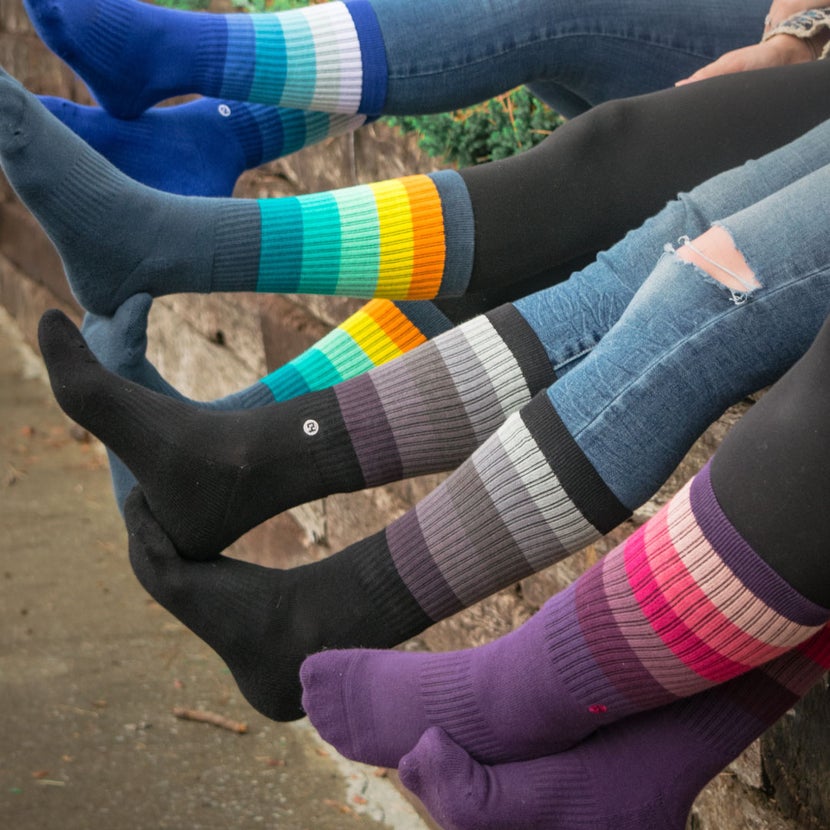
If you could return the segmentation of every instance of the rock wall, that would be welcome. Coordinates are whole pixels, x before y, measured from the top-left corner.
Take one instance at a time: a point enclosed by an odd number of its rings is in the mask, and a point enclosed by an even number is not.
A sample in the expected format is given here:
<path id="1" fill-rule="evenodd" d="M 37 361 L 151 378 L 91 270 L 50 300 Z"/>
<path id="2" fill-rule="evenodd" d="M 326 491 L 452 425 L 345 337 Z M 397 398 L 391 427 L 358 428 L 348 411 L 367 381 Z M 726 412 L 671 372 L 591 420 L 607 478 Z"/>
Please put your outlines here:
<path id="1" fill-rule="evenodd" d="M 155 301 L 149 327 L 151 359 L 172 383 L 194 398 L 209 399 L 243 387 L 302 351 L 361 304 L 357 301 L 334 298 L 244 295 L 178 295 Z M 825 683 L 707 788 L 697 801 L 688 826 L 697 830 L 793 830 L 797 828 L 830 828 L 830 754 L 827 750 L 830 726 L 830 697 Z M 626 527 L 556 567 L 520 583 L 425 633 L 414 646 L 439 650 L 480 644 L 512 629 L 654 511 L 706 460 L 748 403 L 731 410 L 704 435 L 663 490 Z M 399 138 L 382 125 L 373 125 L 354 135 L 332 140 L 241 177 L 235 195 L 260 197 L 315 191 L 435 169 L 436 163 L 420 155 L 412 141 Z M 302 554 L 281 552 L 279 522 L 268 522 L 235 545 L 233 555 L 274 566 L 289 567 L 327 555 L 387 524 L 432 488 L 439 477 L 428 477 L 356 494 L 328 498 L 291 512 L 308 540 Z M 4 178 L 0 177 L 0 303 L 15 317 L 33 344 L 38 317 L 48 307 L 60 306 L 79 322 L 82 313 L 68 290 L 57 255 L 31 216 L 18 202 Z M 84 86 L 38 42 L 19 0 L 0 0 L 0 63 L 32 90 L 89 102 Z"/>

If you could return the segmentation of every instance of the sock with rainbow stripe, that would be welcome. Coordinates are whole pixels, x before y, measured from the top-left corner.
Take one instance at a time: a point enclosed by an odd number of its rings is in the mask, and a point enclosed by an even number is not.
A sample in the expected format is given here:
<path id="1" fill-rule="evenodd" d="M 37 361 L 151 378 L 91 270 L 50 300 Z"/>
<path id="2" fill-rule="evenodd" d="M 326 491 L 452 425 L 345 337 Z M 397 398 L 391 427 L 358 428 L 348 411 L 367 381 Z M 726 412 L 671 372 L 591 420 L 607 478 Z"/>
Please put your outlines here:
<path id="1" fill-rule="evenodd" d="M 653 518 L 564 591 L 549 600 L 536 616 L 512 634 L 478 649 L 441 654 L 327 650 L 308 659 L 302 667 L 305 709 L 323 737 L 349 758 L 394 767 L 430 727 L 437 726 L 479 762 L 491 763 L 531 759 L 567 749 L 601 726 L 720 684 L 779 656 L 807 640 L 830 620 L 830 566 L 824 553 L 830 520 L 822 505 L 828 470 L 824 425 L 830 410 L 830 324 L 827 320 L 807 353 L 729 434 L 713 459 Z M 474 508 L 456 502 L 438 522 L 440 504 L 429 510 L 422 501 L 412 519 L 406 544 L 396 545 L 405 532 L 386 532 L 399 572 L 426 613 L 436 620 L 437 597 L 451 595 L 433 579 L 412 579 L 413 570 L 427 575 L 431 559 L 458 598 L 469 584 L 472 554 L 486 546 L 490 568 L 501 546 L 494 517 L 500 513 L 513 541 L 531 537 L 530 509 L 508 515 L 506 494 L 491 486 L 486 495 L 497 510 L 483 506 L 471 480 L 465 485 Z M 450 559 L 441 561 L 437 533 L 451 533 L 462 520 L 469 536 L 479 532 L 478 547 L 455 545 Z M 566 494 L 582 489 L 581 504 L 597 503 L 601 491 L 585 472 L 574 481 L 562 480 Z M 577 514 L 547 509 L 548 527 L 556 520 L 559 538 L 586 520 Z M 529 411 L 548 399 L 542 394 L 519 414 L 531 428 L 520 442 L 526 454 L 534 436 Z M 499 468 L 493 440 L 481 448 L 479 464 Z M 550 484 L 537 490 L 551 501 L 562 500 Z M 494 438 L 509 431 L 512 417 Z M 489 480 L 506 481 L 491 470 Z M 418 561 L 404 568 L 408 556 Z"/>
<path id="2" fill-rule="evenodd" d="M 68 414 L 99 437 L 126 463 L 142 486 L 153 511 L 184 556 L 212 558 L 250 528 L 288 508 L 325 495 L 373 486 L 407 477 L 453 469 L 502 424 L 506 418 L 552 382 L 554 376 L 548 357 L 534 332 L 513 307 L 508 305 L 456 328 L 389 363 L 332 387 L 278 403 L 240 412 L 206 410 L 156 393 L 111 373 L 100 365 L 73 324 L 60 311 L 48 312 L 41 321 L 40 342 L 57 398 Z"/>
<path id="3" fill-rule="evenodd" d="M 116 119 L 101 108 L 81 105 L 61 98 L 40 96 L 41 103 L 75 133 L 129 177 L 158 190 L 182 195 L 230 196 L 238 178 L 244 171 L 289 154 L 327 138 L 354 131 L 368 121 L 364 115 L 340 115 L 206 98 L 175 106 L 152 108 L 133 120 Z"/>
<path id="4" fill-rule="evenodd" d="M 163 378 L 147 358 L 147 321 L 152 301 L 150 295 L 136 295 L 126 301 L 112 317 L 85 315 L 82 331 L 89 347 L 102 364 L 113 373 L 164 395 L 208 409 L 227 410 L 243 410 L 290 399 L 310 391 L 321 390 L 394 359 L 452 327 L 451 321 L 429 302 L 405 302 L 397 304 L 384 300 L 372 300 L 303 353 L 246 388 L 217 400 L 201 402 L 189 400 Z M 127 496 L 136 484 L 135 478 L 115 454 L 108 451 L 116 503 L 122 511 Z"/>
<path id="5" fill-rule="evenodd" d="M 363 0 L 336 1 L 279 13 L 247 14 L 205 14 L 166 9 L 133 0 L 25 0 L 26 9 L 41 39 L 82 77 L 99 103 L 115 117 L 131 119 L 161 100 L 188 93 L 297 108 L 347 114 L 380 115 L 386 98 L 387 70 L 383 38 L 371 4 Z"/>
<path id="6" fill-rule="evenodd" d="M 488 766 L 477 763 L 437 726 L 426 731 L 413 751 L 402 759 L 399 769 L 401 781 L 422 800 L 443 830 L 572 830 L 577 827 L 605 830 L 658 827 L 662 830 L 684 830 L 692 803 L 702 788 L 808 692 L 830 667 L 830 630 L 826 627 L 800 647 L 744 675 L 691 697 L 603 728 L 568 751 L 534 760 Z"/>
<path id="7" fill-rule="evenodd" d="M 45 109 L 38 100 L 0 70 L 0 164 L 13 187 L 44 228 L 61 255 L 72 290 L 85 310 L 109 316 L 131 295 L 144 292 L 154 296 L 176 292 L 247 291 L 320 293 L 407 300 L 463 295 L 470 279 L 474 241 L 472 208 L 463 178 L 455 171 L 444 171 L 306 196 L 256 200 L 186 197 L 163 193 L 140 184 L 123 174 Z"/>

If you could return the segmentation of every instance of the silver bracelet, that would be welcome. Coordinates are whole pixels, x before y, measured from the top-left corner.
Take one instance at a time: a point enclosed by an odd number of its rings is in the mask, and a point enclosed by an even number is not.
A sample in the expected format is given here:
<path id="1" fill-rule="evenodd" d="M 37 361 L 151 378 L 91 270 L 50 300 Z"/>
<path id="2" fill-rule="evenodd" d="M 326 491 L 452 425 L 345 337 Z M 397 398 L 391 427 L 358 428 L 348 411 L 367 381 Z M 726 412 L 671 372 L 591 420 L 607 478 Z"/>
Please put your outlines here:
<path id="1" fill-rule="evenodd" d="M 826 44 L 820 53 L 812 39 L 823 30 L 830 30 L 830 6 L 816 9 L 809 9 L 798 13 L 783 21 L 763 35 L 762 43 L 776 35 L 787 34 L 805 40 L 813 55 L 813 59 L 824 59 L 830 51 L 830 41 Z"/>

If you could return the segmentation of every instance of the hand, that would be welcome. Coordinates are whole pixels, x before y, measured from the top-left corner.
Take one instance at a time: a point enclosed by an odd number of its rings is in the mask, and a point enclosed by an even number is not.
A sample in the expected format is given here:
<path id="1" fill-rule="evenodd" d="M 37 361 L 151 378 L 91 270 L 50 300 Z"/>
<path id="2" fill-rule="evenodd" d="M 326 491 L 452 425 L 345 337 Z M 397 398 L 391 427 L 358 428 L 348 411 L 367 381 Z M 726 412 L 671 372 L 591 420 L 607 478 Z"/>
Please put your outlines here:
<path id="1" fill-rule="evenodd" d="M 678 86 L 722 75 L 770 67 L 812 61 L 813 53 L 810 47 L 805 41 L 790 35 L 781 34 L 761 43 L 728 52 L 683 80 L 676 82 Z M 787 0 L 792 5 L 796 0 Z"/>

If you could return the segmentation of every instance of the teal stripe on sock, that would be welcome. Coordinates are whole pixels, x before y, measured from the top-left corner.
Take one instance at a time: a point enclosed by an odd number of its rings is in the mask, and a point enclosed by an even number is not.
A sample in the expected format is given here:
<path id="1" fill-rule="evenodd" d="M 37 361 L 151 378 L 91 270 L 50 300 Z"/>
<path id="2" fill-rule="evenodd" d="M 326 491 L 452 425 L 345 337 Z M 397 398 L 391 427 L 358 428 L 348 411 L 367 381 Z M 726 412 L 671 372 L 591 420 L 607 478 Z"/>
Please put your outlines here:
<path id="1" fill-rule="evenodd" d="M 331 118 L 328 113 L 304 111 L 305 133 L 305 140 L 307 144 L 315 143 L 325 138 L 329 135 L 331 128 Z"/>
<path id="2" fill-rule="evenodd" d="M 268 388 L 274 400 L 279 401 L 288 400 L 311 391 L 303 376 L 290 362 L 258 381 Z"/>
<path id="3" fill-rule="evenodd" d="M 286 34 L 278 16 L 257 14 L 250 17 L 254 22 L 255 54 L 254 65 L 254 74 L 251 85 L 250 100 L 266 103 L 279 103 L 283 94 L 288 63 L 287 54 Z"/>
<path id="4" fill-rule="evenodd" d="M 282 120 L 283 132 L 283 146 L 282 151 L 284 155 L 292 153 L 306 146 L 307 140 L 306 113 L 302 111 L 293 109 L 282 109 L 283 116 Z"/>
<path id="5" fill-rule="evenodd" d="M 341 240 L 341 264 L 336 287 L 333 293 L 369 297 L 375 294 L 379 277 L 380 251 L 380 223 L 374 193 L 367 185 L 333 192 L 338 203 L 341 216 L 348 216 L 354 224 Z M 362 289 L 359 295 L 355 294 L 354 287 L 358 282 L 362 284 Z"/>
<path id="6" fill-rule="evenodd" d="M 325 352 L 331 362 L 342 378 L 346 379 L 369 370 L 375 367 L 374 363 L 351 335 L 339 328 L 331 331 L 319 345 Z"/>
<path id="7" fill-rule="evenodd" d="M 282 89 L 284 95 L 290 88 L 290 106 L 301 109 L 307 108 L 312 102 L 317 81 L 316 48 L 311 29 L 304 15 L 298 10 L 281 14 L 282 30 L 285 41 L 285 53 L 289 56 L 285 66 L 285 82 Z"/>
<path id="8" fill-rule="evenodd" d="M 261 224 L 261 236 L 259 270 L 256 291 L 264 293 L 296 293 L 302 269 L 303 251 L 303 215 L 299 200 L 293 196 L 279 199 L 258 200 Z"/>
<path id="9" fill-rule="evenodd" d="M 326 388 L 340 382 L 344 379 L 334 366 L 327 356 L 316 348 L 312 348 L 298 357 L 292 363 L 301 373 L 310 390 L 317 390 Z"/>
<path id="10" fill-rule="evenodd" d="M 300 293 L 323 295 L 332 295 L 336 293 L 341 257 L 341 216 L 337 200 L 331 192 L 304 196 L 300 198 L 304 231 L 303 246 L 303 266 L 299 283 L 296 290 Z"/>

